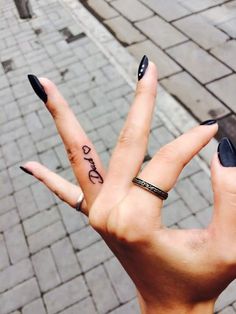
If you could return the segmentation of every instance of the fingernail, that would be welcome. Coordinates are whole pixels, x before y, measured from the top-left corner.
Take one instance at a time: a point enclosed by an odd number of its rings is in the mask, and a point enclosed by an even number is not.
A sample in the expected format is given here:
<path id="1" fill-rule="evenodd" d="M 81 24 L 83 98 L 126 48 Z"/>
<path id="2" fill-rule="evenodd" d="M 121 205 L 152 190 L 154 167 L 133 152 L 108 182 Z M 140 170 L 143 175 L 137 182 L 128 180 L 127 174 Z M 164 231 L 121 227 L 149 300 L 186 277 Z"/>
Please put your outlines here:
<path id="1" fill-rule="evenodd" d="M 26 167 L 20 166 L 20 169 L 24 171 L 24 172 L 28 174 L 33 175 L 33 173 L 25 168 Z"/>
<path id="2" fill-rule="evenodd" d="M 211 125 L 217 123 L 217 120 L 211 119 L 212 120 L 207 120 L 202 122 L 202 123 L 199 124 L 201 125 Z"/>
<path id="3" fill-rule="evenodd" d="M 35 75 L 31 74 L 29 74 L 28 77 L 30 83 L 33 89 L 40 99 L 45 103 L 47 102 L 47 95 L 43 87 L 38 79 Z"/>
<path id="4" fill-rule="evenodd" d="M 138 80 L 141 80 L 145 73 L 148 66 L 149 61 L 147 56 L 145 55 L 144 55 L 140 63 L 138 70 Z"/>
<path id="5" fill-rule="evenodd" d="M 236 167 L 236 151 L 234 146 L 230 140 L 229 138 L 225 137 L 223 138 L 222 138 L 218 146 L 218 156 L 221 164 L 225 167 Z"/>

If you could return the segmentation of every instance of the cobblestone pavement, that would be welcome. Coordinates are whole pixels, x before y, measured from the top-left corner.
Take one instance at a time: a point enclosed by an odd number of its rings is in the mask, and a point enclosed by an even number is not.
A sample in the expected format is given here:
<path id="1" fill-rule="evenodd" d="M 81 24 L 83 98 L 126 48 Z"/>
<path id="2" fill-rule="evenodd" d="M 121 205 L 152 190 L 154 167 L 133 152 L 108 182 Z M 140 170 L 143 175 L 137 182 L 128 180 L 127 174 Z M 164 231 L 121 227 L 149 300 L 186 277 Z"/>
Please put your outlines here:
<path id="1" fill-rule="evenodd" d="M 128 65 L 123 73 L 119 65 L 131 63 L 132 58 L 124 53 L 123 48 L 107 34 L 99 31 L 100 23 L 91 19 L 89 24 L 94 26 L 94 36 L 86 34 L 81 24 L 87 24 L 90 14 L 75 0 L 65 1 L 49 0 L 31 1 L 35 17 L 31 20 L 19 20 L 12 0 L 0 0 L 0 62 L 0 103 L 1 107 L 0 122 L 0 270 L 0 314 L 8 314 L 55 314 L 93 314 L 97 313 L 128 314 L 138 314 L 138 309 L 134 286 L 116 259 L 97 233 L 89 227 L 86 218 L 64 204 L 56 198 L 31 176 L 22 173 L 18 166 L 28 160 L 38 160 L 66 178 L 74 181 L 63 147 L 51 117 L 41 102 L 34 94 L 25 76 L 30 73 L 48 77 L 54 81 L 67 99 L 84 128 L 93 141 L 105 164 L 114 145 L 134 94 L 133 85 L 127 82 Z M 185 169 L 167 201 L 163 210 L 163 220 L 166 225 L 175 228 L 201 228 L 207 225 L 211 217 L 212 195 L 209 190 L 210 182 L 206 164 L 196 157 Z M 161 89 L 159 103 L 160 111 L 155 112 L 147 157 L 149 159 L 160 146 L 176 137 L 175 127 L 165 117 L 161 103 L 165 101 L 165 108 L 176 104 L 175 122 L 182 125 L 181 121 L 186 120 L 185 127 L 195 123 L 193 119 L 171 98 Z M 236 282 L 234 281 L 225 291 L 219 299 L 216 306 L 216 312 L 225 313 L 236 313 Z M 108 54 L 108 50 L 113 51 L 119 51 L 120 63 Z M 72 18 L 77 14 L 80 18 L 81 25 Z M 100 46 L 101 39 L 107 42 Z M 147 8 L 147 17 L 151 13 Z"/>
<path id="2" fill-rule="evenodd" d="M 230 136 L 236 144 L 235 124 L 236 120 L 235 112 L 236 84 L 236 64 L 235 60 L 236 46 L 236 0 L 125 0 L 81 0 L 116 37 L 126 48 L 132 54 L 139 59 L 145 53 L 158 64 L 161 84 L 175 97 L 200 121 L 211 118 L 220 118 L 220 130 L 218 134 L 218 139 L 224 135 Z"/>

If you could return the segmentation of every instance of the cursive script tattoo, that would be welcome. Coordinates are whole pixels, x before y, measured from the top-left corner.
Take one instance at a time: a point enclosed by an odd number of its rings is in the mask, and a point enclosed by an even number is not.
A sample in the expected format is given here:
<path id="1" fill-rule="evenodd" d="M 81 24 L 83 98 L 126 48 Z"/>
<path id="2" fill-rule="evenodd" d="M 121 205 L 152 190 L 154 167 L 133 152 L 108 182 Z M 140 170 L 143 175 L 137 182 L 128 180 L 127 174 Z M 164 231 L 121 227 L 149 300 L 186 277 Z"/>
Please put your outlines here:
<path id="1" fill-rule="evenodd" d="M 102 177 L 99 173 L 97 169 L 93 159 L 88 157 L 84 157 L 84 160 L 88 161 L 91 169 L 90 170 L 88 173 L 88 176 L 91 183 L 96 184 L 96 182 L 101 183 L 101 185 L 104 181 Z M 84 155 L 88 155 L 91 150 L 91 148 L 86 145 L 85 144 L 82 148 Z"/>

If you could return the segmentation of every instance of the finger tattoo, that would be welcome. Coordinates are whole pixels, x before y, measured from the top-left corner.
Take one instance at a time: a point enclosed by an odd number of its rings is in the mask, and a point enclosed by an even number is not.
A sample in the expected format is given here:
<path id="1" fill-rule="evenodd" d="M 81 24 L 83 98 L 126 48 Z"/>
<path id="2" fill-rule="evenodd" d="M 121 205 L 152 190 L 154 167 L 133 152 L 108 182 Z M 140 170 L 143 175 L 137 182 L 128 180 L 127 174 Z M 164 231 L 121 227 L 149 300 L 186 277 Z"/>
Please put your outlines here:
<path id="1" fill-rule="evenodd" d="M 98 183 L 102 184 L 104 181 L 102 177 L 98 171 L 97 169 L 94 161 L 93 158 L 89 157 L 88 154 L 90 153 L 91 149 L 91 148 L 86 145 L 85 144 L 82 148 L 84 156 L 84 160 L 85 160 L 89 163 L 90 167 L 90 169 L 88 173 L 88 175 L 90 182 L 94 184 Z"/>

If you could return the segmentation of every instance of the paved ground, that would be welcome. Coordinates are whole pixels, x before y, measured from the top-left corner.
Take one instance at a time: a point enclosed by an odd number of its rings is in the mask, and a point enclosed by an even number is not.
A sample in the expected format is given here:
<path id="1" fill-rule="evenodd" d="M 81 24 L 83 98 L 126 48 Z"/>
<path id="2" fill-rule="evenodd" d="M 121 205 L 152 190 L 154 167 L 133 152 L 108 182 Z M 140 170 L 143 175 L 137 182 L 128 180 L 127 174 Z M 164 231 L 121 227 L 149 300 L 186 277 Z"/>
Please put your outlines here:
<path id="1" fill-rule="evenodd" d="M 230 136 L 236 144 L 235 124 L 236 120 L 235 114 L 236 110 L 235 102 L 236 92 L 235 88 L 236 82 L 236 64 L 235 60 L 236 46 L 236 0 L 230 0 L 125 0 L 81 0 L 116 37 L 126 48 L 130 52 L 139 59 L 145 51 L 158 65 L 161 84 L 175 97 L 200 121 L 210 118 L 220 118 L 220 127 L 219 138 L 225 135 Z"/>
<path id="2" fill-rule="evenodd" d="M 125 51 L 77 1 L 71 0 L 31 1 L 36 16 L 30 21 L 19 21 L 12 1 L 0 0 L 0 57 L 0 103 L 1 107 L 0 122 L 0 185 L 0 314 L 25 314 L 52 314 L 56 313 L 71 314 L 120 313 L 137 314 L 138 310 L 134 287 L 115 258 L 98 235 L 87 224 L 85 217 L 64 205 L 32 177 L 21 172 L 18 166 L 28 160 L 38 160 L 68 179 L 74 180 L 61 141 L 58 136 L 52 120 L 42 103 L 34 94 L 26 78 L 27 73 L 46 76 L 56 82 L 91 138 L 106 165 L 134 93 L 131 75 L 135 62 Z M 175 188 L 171 193 L 163 211 L 163 219 L 166 225 L 175 228 L 205 227 L 208 223 L 211 215 L 212 196 L 209 190 L 210 183 L 208 174 L 207 163 L 196 157 L 185 169 Z M 159 111 L 155 112 L 147 159 L 162 145 L 175 137 L 178 131 L 196 123 L 181 107 L 161 89 L 159 99 Z M 233 282 L 218 300 L 215 312 L 225 313 L 236 313 L 236 282 Z M 165 110 L 169 110 L 175 106 L 175 119 L 166 119 Z M 211 150 L 201 156 L 208 162 Z M 88 25 L 85 31 L 84 25 Z"/>

